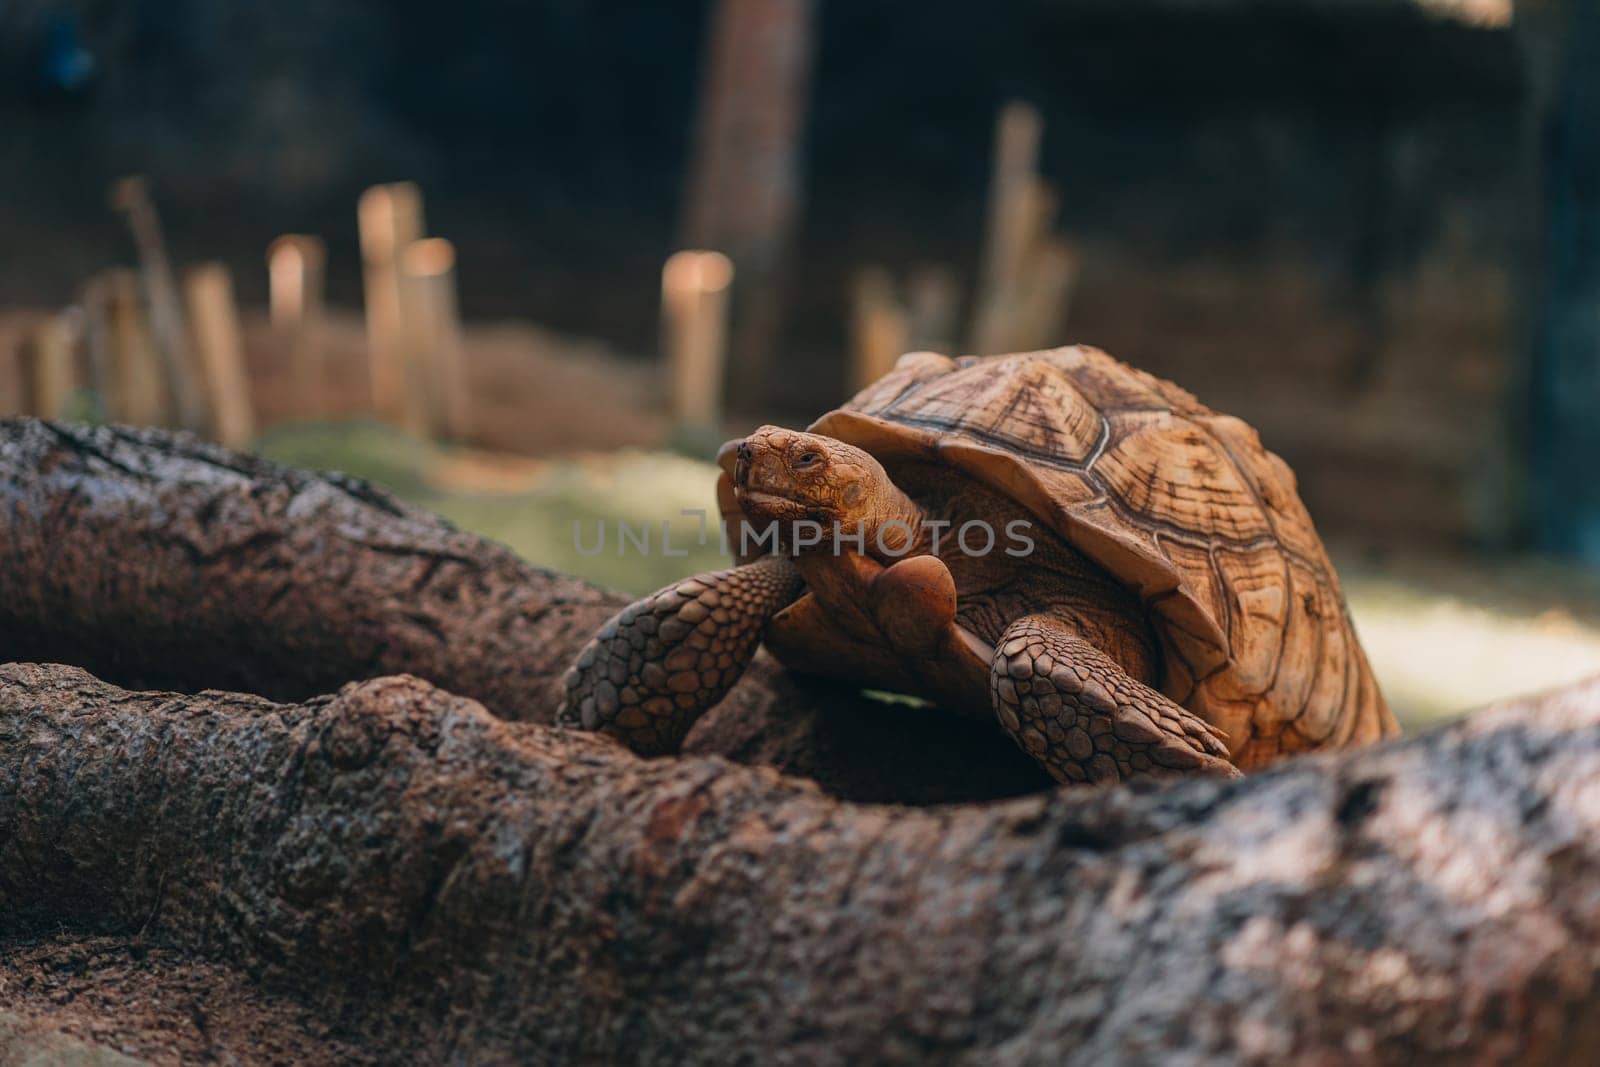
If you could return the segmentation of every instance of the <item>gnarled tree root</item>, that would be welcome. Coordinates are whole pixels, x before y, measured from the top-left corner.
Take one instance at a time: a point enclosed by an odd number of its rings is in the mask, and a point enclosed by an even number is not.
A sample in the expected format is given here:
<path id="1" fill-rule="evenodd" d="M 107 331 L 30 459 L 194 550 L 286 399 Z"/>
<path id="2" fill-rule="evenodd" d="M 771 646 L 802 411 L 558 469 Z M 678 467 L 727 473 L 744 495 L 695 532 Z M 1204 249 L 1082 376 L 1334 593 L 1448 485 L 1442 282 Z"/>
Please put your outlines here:
<path id="1" fill-rule="evenodd" d="M 71 662 L 122 686 L 190 691 L 213 687 L 299 701 L 359 679 L 408 672 L 480 701 L 498 717 L 549 722 L 559 704 L 558 681 L 584 642 L 629 599 L 521 561 L 510 551 L 344 476 L 303 472 L 225 450 L 185 434 L 0 419 L 0 661 Z M 1049 786 L 1049 780 L 994 728 L 946 714 L 870 701 L 842 687 L 798 682 L 762 656 L 737 687 L 690 733 L 685 750 L 775 766 L 810 777 L 844 798 L 924 803 L 1011 795 Z"/>
<path id="2" fill-rule="evenodd" d="M 492 718 L 480 705 L 407 677 L 370 681 L 294 706 L 233 694 L 128 693 L 66 666 L 0 667 L 0 910 L 6 934 L 59 928 L 153 936 L 180 952 L 235 962 L 273 990 L 289 990 L 363 1046 L 423 1057 L 827 1062 L 1191 1058 L 1197 1061 L 1337 1060 L 1586 1062 L 1600 1050 L 1600 682 L 1377 750 L 1298 762 L 1237 782 L 1191 781 L 1170 789 L 1053 792 L 991 804 L 925 809 L 846 804 L 797 779 L 712 758 L 640 760 L 605 739 Z"/>

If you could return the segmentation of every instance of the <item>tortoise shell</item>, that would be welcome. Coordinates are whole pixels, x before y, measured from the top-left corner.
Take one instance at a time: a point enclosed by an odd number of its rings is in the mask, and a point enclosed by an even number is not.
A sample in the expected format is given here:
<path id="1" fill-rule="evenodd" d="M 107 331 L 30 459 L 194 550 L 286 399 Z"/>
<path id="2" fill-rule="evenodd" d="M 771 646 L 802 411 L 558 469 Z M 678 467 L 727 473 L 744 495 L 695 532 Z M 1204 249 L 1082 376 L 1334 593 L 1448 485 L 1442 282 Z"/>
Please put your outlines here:
<path id="1" fill-rule="evenodd" d="M 931 353 L 908 353 L 888 375 L 815 423 L 810 429 L 866 449 L 894 476 L 897 462 L 936 460 L 1012 498 L 1142 598 L 1163 650 L 1162 691 L 1226 733 L 1234 762 L 1247 769 L 1297 751 L 1376 740 L 1399 732 L 1352 627 L 1339 583 L 1284 461 L 1263 447 L 1256 432 L 1239 419 L 1213 412 L 1184 390 L 1087 346 L 1013 355 L 952 358 Z"/>

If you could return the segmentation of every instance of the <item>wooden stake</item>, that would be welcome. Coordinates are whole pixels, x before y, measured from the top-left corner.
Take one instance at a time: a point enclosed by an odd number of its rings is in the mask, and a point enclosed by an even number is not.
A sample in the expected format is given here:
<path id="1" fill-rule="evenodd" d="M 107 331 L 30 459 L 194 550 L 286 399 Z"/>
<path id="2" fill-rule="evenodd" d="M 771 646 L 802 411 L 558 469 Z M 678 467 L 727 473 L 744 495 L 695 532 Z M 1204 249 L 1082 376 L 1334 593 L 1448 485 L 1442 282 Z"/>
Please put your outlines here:
<path id="1" fill-rule="evenodd" d="M 1046 238 L 1038 243 L 1027 273 L 1027 280 L 1015 312 L 1012 335 L 1006 339 L 1011 348 L 1021 351 L 1050 347 L 1066 343 L 1063 333 L 1074 287 L 1078 276 L 1078 258 L 1069 243 L 1059 238 Z"/>
<path id="2" fill-rule="evenodd" d="M 889 371 L 907 348 L 910 332 L 907 312 L 898 300 L 893 279 L 888 270 L 879 266 L 869 266 L 859 271 L 853 283 L 852 342 L 852 387 L 858 390 L 872 383 Z"/>
<path id="3" fill-rule="evenodd" d="M 1015 306 L 1029 246 L 1038 231 L 1039 193 L 1037 162 L 1043 123 L 1037 108 L 1016 100 L 1003 107 L 998 118 L 985 244 L 969 347 L 977 354 L 1005 351 L 1005 327 Z"/>
<path id="4" fill-rule="evenodd" d="M 729 290 L 735 269 L 726 255 L 712 251 L 683 250 L 668 258 L 662 273 L 662 318 L 663 342 L 671 372 L 673 413 L 681 425 L 697 428 L 714 428 L 721 422 Z"/>
<path id="5" fill-rule="evenodd" d="M 444 238 L 429 238 L 412 243 L 403 253 L 401 264 L 407 337 L 408 422 L 414 422 L 423 430 L 454 440 L 464 439 L 470 429 L 470 403 L 456 287 L 454 246 Z"/>
<path id="6" fill-rule="evenodd" d="M 769 381 L 784 379 L 771 362 L 774 343 L 782 328 L 784 279 L 803 190 L 802 146 L 817 23 L 817 0 L 716 0 L 708 6 L 702 75 L 678 240 L 682 246 L 720 249 L 738 265 L 739 276 L 727 386 L 738 405 L 748 408 L 765 402 Z"/>
<path id="7" fill-rule="evenodd" d="M 46 419 L 60 419 L 65 412 L 67 402 L 77 383 L 76 353 L 83 330 L 82 315 L 63 312 L 49 317 L 35 327 L 23 349 L 24 412 Z"/>
<path id="8" fill-rule="evenodd" d="M 1058 195 L 1049 184 L 1034 174 L 1024 185 L 1023 194 L 1013 203 L 1006 224 L 1013 232 L 1009 244 L 1019 259 L 1007 269 L 1008 280 L 981 311 L 981 352 L 1007 352 L 1025 350 L 1045 343 L 1038 338 L 1053 335 L 1059 327 L 1060 313 L 1051 311 L 1047 299 L 1061 299 L 1077 274 L 1071 251 L 1065 246 L 1049 247 L 1058 240 L 1051 236 L 1058 208 Z M 1035 277 L 1042 270 L 1047 276 Z"/>
<path id="9" fill-rule="evenodd" d="M 957 344 L 957 324 L 960 308 L 961 292 L 959 283 L 953 272 L 946 267 L 929 265 L 919 268 L 912 274 L 908 286 L 909 333 L 906 345 L 906 351 L 930 351 L 950 353 Z"/>
<path id="10" fill-rule="evenodd" d="M 121 179 L 112 188 L 112 204 L 125 214 L 138 252 L 141 278 L 148 303 L 151 329 L 175 406 L 180 426 L 202 433 L 207 421 L 202 394 L 197 382 L 176 285 L 165 248 L 160 223 L 143 177 L 134 176 Z"/>
<path id="11" fill-rule="evenodd" d="M 205 373 L 205 385 L 215 417 L 215 439 L 231 448 L 245 448 L 255 437 L 255 421 L 245 370 L 243 345 L 230 273 L 222 263 L 206 263 L 191 269 L 185 277 L 185 295 Z"/>
<path id="12" fill-rule="evenodd" d="M 328 413 L 326 391 L 328 387 L 322 334 L 326 249 L 323 241 L 316 236 L 292 234 L 279 237 L 270 244 L 268 254 L 271 324 L 287 346 L 296 411 L 303 415 L 320 416 Z"/>
<path id="13" fill-rule="evenodd" d="M 108 328 L 109 372 L 104 399 L 107 415 L 115 421 L 135 425 L 165 425 L 172 414 L 170 385 L 164 370 L 160 347 L 153 336 L 152 325 L 148 317 L 139 274 L 131 269 L 119 268 L 104 272 L 100 280 L 105 319 Z"/>
<path id="14" fill-rule="evenodd" d="M 80 302 L 84 315 L 84 345 L 86 352 L 86 372 L 87 382 L 98 409 L 97 414 L 101 419 L 109 418 L 114 366 L 111 313 L 109 289 L 104 274 L 90 277 L 84 285 L 80 295 Z"/>
<path id="15" fill-rule="evenodd" d="M 422 196 L 417 185 L 408 181 L 371 187 L 362 194 L 358 203 L 358 220 L 363 261 L 370 374 L 373 406 L 379 416 L 397 424 L 407 421 L 404 308 L 398 262 L 401 252 L 424 235 Z"/>

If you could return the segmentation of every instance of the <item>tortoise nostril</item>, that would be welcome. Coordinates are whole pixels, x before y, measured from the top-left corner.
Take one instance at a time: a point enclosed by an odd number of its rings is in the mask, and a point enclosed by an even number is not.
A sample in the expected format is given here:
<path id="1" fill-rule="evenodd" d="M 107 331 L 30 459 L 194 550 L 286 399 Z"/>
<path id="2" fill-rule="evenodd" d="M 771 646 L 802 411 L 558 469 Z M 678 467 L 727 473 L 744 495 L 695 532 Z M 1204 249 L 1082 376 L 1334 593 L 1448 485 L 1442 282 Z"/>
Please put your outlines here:
<path id="1" fill-rule="evenodd" d="M 747 484 L 751 464 L 752 452 L 751 446 L 747 443 L 741 443 L 736 450 L 734 479 L 735 485 L 743 487 Z"/>

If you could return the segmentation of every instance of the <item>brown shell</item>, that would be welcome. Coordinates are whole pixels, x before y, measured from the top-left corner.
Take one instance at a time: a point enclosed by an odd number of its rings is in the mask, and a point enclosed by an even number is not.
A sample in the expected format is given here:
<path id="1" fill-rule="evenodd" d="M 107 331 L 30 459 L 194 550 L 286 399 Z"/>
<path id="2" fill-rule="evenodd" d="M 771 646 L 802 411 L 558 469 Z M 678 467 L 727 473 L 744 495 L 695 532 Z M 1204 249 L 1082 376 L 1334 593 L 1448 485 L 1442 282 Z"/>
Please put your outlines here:
<path id="1" fill-rule="evenodd" d="M 1209 410 L 1183 389 L 1119 362 L 1096 348 L 1070 347 L 1026 354 L 955 359 L 930 353 L 910 353 L 885 377 L 810 428 L 869 450 L 893 473 L 896 460 L 935 458 L 1018 501 L 1143 598 L 1164 647 L 1164 692 L 1226 732 L 1235 763 L 1250 768 L 1291 752 L 1370 741 L 1399 732 L 1352 628 L 1337 578 L 1298 494 L 1293 474 L 1245 422 Z"/>

